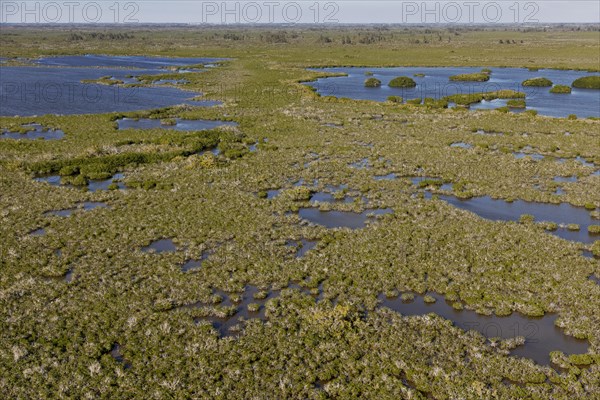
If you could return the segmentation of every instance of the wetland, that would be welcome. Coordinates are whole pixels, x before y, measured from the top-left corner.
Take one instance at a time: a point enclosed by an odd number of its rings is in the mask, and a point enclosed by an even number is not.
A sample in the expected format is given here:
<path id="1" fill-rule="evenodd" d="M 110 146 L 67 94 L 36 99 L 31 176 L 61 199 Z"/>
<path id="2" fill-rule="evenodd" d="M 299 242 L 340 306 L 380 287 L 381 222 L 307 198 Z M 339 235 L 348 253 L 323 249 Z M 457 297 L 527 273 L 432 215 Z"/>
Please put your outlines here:
<path id="1" fill-rule="evenodd" d="M 0 232 L 4 240 L 0 250 L 0 348 L 0 392 L 3 398 L 361 398 L 554 398 L 593 398 L 600 390 L 600 196 L 600 100 L 593 76 L 597 76 L 597 29 L 554 26 L 530 29 L 459 27 L 350 27 L 306 29 L 302 27 L 114 27 L 110 35 L 99 27 L 3 27 L 0 37 Z M 21 86 L 51 89 L 73 88 L 72 97 L 57 99 L 29 89 L 22 98 Z M 525 80 L 543 77 L 555 86 L 522 86 Z M 526 100 L 526 109 L 505 109 L 510 100 Z"/>

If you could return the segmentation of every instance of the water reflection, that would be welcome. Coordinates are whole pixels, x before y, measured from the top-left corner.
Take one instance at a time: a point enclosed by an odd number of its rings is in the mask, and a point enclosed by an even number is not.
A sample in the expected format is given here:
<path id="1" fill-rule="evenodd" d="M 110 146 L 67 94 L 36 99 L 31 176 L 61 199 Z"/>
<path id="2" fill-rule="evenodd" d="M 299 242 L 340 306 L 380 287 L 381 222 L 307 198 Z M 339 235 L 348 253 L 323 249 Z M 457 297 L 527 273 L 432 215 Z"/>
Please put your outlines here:
<path id="1" fill-rule="evenodd" d="M 167 252 L 169 253 L 177 251 L 177 248 L 172 239 L 161 239 L 153 242 L 149 245 L 142 248 L 142 251 L 146 253 L 153 253 L 158 254 Z"/>
<path id="2" fill-rule="evenodd" d="M 158 119 L 142 118 L 137 119 L 127 118 L 124 118 L 117 120 L 118 128 L 119 130 L 128 129 L 165 129 L 181 131 L 193 131 L 208 130 L 216 128 L 220 126 L 237 126 L 237 123 L 229 121 L 211 120 L 205 120 L 201 119 L 197 120 L 187 120 L 178 118 L 174 118 L 172 122 L 167 123 L 163 120 Z"/>
<path id="3" fill-rule="evenodd" d="M 299 242 L 290 240 L 286 244 L 287 246 L 295 248 L 296 252 L 295 257 L 297 258 L 301 258 L 306 255 L 306 253 L 315 248 L 319 241 L 313 240 L 308 240 L 303 238 Z"/>
<path id="4" fill-rule="evenodd" d="M 470 310 L 457 310 L 445 301 L 444 297 L 435 293 L 428 293 L 428 296 L 435 298 L 435 303 L 426 303 L 423 296 L 415 295 L 415 300 L 411 302 L 405 302 L 399 297 L 389 299 L 383 296 L 379 296 L 380 304 L 404 315 L 422 315 L 433 313 L 452 321 L 456 326 L 464 330 L 476 330 L 488 338 L 497 338 L 509 339 L 521 336 L 525 337 L 525 343 L 510 352 L 514 355 L 530 358 L 540 364 L 550 365 L 550 359 L 549 352 L 558 350 L 568 354 L 582 354 L 587 352 L 589 343 L 564 334 L 564 332 L 554 324 L 557 318 L 557 314 L 548 314 L 540 318 L 529 317 L 516 313 L 503 317 L 482 315 Z"/>
<path id="5" fill-rule="evenodd" d="M 488 196 L 465 199 L 460 199 L 453 196 L 441 195 L 439 198 L 458 208 L 470 211 L 486 219 L 497 221 L 518 221 L 523 214 L 532 215 L 539 222 L 544 221 L 557 223 L 559 228 L 551 233 L 568 240 L 586 243 L 591 243 L 595 240 L 594 236 L 588 233 L 588 227 L 595 224 L 589 212 L 585 208 L 573 206 L 567 203 L 556 204 L 529 202 L 519 200 L 512 202 L 494 199 Z M 568 224 L 577 224 L 580 229 L 576 231 L 568 229 Z"/>
<path id="6" fill-rule="evenodd" d="M 92 192 L 108 190 L 125 190 L 126 186 L 123 181 L 125 177 L 123 173 L 117 173 L 113 176 L 103 180 L 88 180 L 88 184 L 85 186 L 77 186 L 63 183 L 60 175 L 47 175 L 34 178 L 35 181 L 47 183 L 52 186 L 75 188 L 80 188 L 84 187 Z"/>
<path id="7" fill-rule="evenodd" d="M 199 94 L 164 85 L 148 87 L 97 83 L 103 79 L 115 82 L 134 83 L 138 81 L 133 76 L 165 74 L 165 68 L 173 69 L 180 66 L 201 64 L 204 59 L 128 56 L 105 56 L 90 55 L 86 56 L 67 56 L 43 58 L 36 60 L 37 66 L 0 66 L 0 95 L 2 99 L 1 116 L 59 114 L 90 114 L 132 111 L 153 108 L 160 108 L 181 104 L 188 104 L 198 106 L 211 106 L 219 103 L 212 101 L 192 101 Z M 32 77 L 37 78 L 32 83 Z"/>
<path id="8" fill-rule="evenodd" d="M 454 94 L 466 94 L 495 91 L 504 89 L 525 92 L 528 109 L 537 110 L 539 114 L 557 117 L 565 117 L 572 113 L 583 118 L 592 116 L 600 118 L 600 97 L 597 90 L 572 88 L 572 94 L 559 96 L 549 92 L 550 88 L 528 87 L 520 86 L 524 80 L 540 76 L 546 77 L 557 84 L 570 86 L 575 79 L 593 74 L 583 71 L 543 69 L 538 71 L 530 71 L 524 68 L 493 68 L 488 82 L 467 82 L 449 81 L 450 76 L 454 75 L 480 72 L 482 67 L 404 67 L 382 68 L 338 67 L 332 68 L 312 69 L 316 71 L 347 74 L 346 76 L 323 78 L 305 84 L 314 88 L 323 96 L 332 96 L 364 100 L 386 101 L 389 96 L 400 96 L 405 99 L 426 98 L 433 98 L 437 99 Z M 413 76 L 418 73 L 425 73 L 426 78 L 416 78 L 417 86 L 413 88 L 389 88 L 388 83 L 394 78 L 400 76 Z M 499 99 L 471 105 L 473 109 L 498 108 L 506 105 L 507 100 Z M 371 71 L 374 77 L 383 82 L 380 88 L 364 88 L 365 72 Z"/>
<path id="9" fill-rule="evenodd" d="M 0 139 L 6 138 L 18 140 L 36 140 L 40 139 L 47 140 L 58 140 L 63 138 L 65 134 L 62 130 L 56 129 L 52 129 L 46 128 L 39 124 L 28 124 L 21 127 L 25 130 L 22 132 L 18 132 L 4 131 L 0 132 Z"/>
<path id="10" fill-rule="evenodd" d="M 78 211 L 89 211 L 98 208 L 106 208 L 109 206 L 103 202 L 84 202 L 82 203 L 77 203 L 77 207 L 68 209 L 58 210 L 54 210 L 43 213 L 46 216 L 70 217 L 74 213 Z"/>

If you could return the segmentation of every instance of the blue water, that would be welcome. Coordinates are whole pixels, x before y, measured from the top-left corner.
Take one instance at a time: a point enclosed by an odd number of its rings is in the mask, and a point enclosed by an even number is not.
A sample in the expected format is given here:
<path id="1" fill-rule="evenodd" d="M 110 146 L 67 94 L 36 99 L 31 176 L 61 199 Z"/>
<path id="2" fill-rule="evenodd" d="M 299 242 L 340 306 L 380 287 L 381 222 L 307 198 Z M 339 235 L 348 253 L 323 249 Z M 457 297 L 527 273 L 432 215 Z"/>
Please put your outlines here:
<path id="1" fill-rule="evenodd" d="M 225 60 L 217 58 L 189 58 L 134 56 L 119 56 L 97 55 L 90 54 L 81 56 L 77 55 L 60 56 L 52 57 L 45 57 L 34 60 L 36 64 L 47 66 L 76 67 L 112 67 L 129 68 L 152 69 L 163 69 L 173 67 L 189 66 L 201 64 L 207 64 Z"/>
<path id="2" fill-rule="evenodd" d="M 22 66 L 18 67 L 0 66 L 0 116 L 26 116 L 50 114 L 89 114 L 133 111 L 171 106 L 179 104 L 190 104 L 198 106 L 211 106 L 219 103 L 212 101 L 191 101 L 201 94 L 182 90 L 178 88 L 165 86 L 147 87 L 128 87 L 117 85 L 109 85 L 82 83 L 81 80 L 94 80 L 106 76 L 132 83 L 137 81 L 127 76 L 153 75 L 169 72 L 163 68 L 198 64 L 215 59 L 189 58 L 129 57 L 97 56 L 66 56 L 39 59 L 35 61 L 40 66 Z"/>
<path id="3" fill-rule="evenodd" d="M 434 313 L 453 322 L 457 326 L 464 330 L 476 330 L 488 338 L 497 337 L 505 339 L 511 339 L 521 336 L 525 337 L 525 344 L 517 347 L 510 353 L 514 355 L 530 358 L 540 364 L 550 365 L 550 352 L 558 350 L 568 354 L 583 354 L 587 352 L 589 343 L 564 334 L 564 332 L 554 324 L 558 316 L 554 314 L 547 314 L 540 318 L 531 318 L 518 313 L 514 313 L 508 316 L 482 315 L 470 310 L 457 310 L 445 301 L 444 297 L 435 293 L 428 294 L 436 299 L 436 303 L 425 303 L 422 296 L 416 295 L 413 302 L 405 302 L 399 297 L 393 298 L 379 297 L 382 306 L 387 307 L 404 315 L 423 315 Z"/>
<path id="4" fill-rule="evenodd" d="M 118 125 L 118 129 L 165 129 L 181 131 L 194 131 L 214 129 L 220 126 L 235 126 L 238 124 L 230 121 L 212 120 L 188 120 L 176 118 L 176 125 L 163 125 L 159 119 L 138 119 L 125 118 L 117 120 Z"/>
<path id="5" fill-rule="evenodd" d="M 298 241 L 294 240 L 289 240 L 286 242 L 286 246 L 295 249 L 295 257 L 298 258 L 304 257 L 309 251 L 316 247 L 319 241 L 312 240 L 308 240 L 303 238 Z"/>
<path id="6" fill-rule="evenodd" d="M 492 68 L 491 79 L 486 82 L 450 82 L 448 77 L 459 74 L 479 72 L 482 67 L 411 67 L 377 68 L 339 67 L 333 68 L 314 69 L 314 71 L 321 71 L 337 73 L 347 73 L 348 76 L 340 77 L 322 78 L 306 84 L 315 88 L 320 95 L 366 100 L 385 101 L 389 95 L 401 96 L 405 99 L 432 97 L 437 99 L 450 95 L 459 93 L 464 94 L 509 89 L 524 92 L 526 96 L 527 109 L 537 110 L 539 114 L 557 117 L 565 117 L 572 114 L 582 117 L 600 117 L 600 90 L 580 89 L 573 88 L 572 94 L 555 94 L 549 93 L 550 88 L 522 87 L 521 82 L 527 79 L 541 76 L 549 79 L 555 84 L 570 85 L 576 78 L 598 74 L 582 71 L 544 69 L 534 72 L 524 68 Z M 410 76 L 418 85 L 414 88 L 388 88 L 389 81 L 398 76 Z M 373 76 L 383 82 L 380 88 L 364 88 L 367 71 L 373 72 Z M 495 108 L 505 105 L 505 99 L 471 105 L 472 109 L 480 108 L 484 109 Z M 415 73 L 424 73 L 426 77 L 414 77 Z"/>
<path id="7" fill-rule="evenodd" d="M 70 217 L 74 212 L 81 211 L 88 211 L 93 210 L 97 208 L 106 208 L 109 206 L 105 203 L 101 202 L 84 202 L 82 203 L 77 203 L 77 207 L 68 209 L 56 210 L 49 211 L 44 213 L 45 216 Z"/>
<path id="8" fill-rule="evenodd" d="M 153 252 L 158 254 L 163 253 L 169 253 L 177 251 L 177 247 L 171 239 L 159 239 L 146 246 L 142 248 L 142 251 L 147 253 L 149 252 Z"/>
<path id="9" fill-rule="evenodd" d="M 62 130 L 54 129 L 45 129 L 42 125 L 38 124 L 31 124 L 27 125 L 23 125 L 22 127 L 30 129 L 25 133 L 6 131 L 0 131 L 0 139 L 6 138 L 18 140 L 37 140 L 41 139 L 46 140 L 59 140 L 64 137 L 64 133 Z"/>
<path id="10" fill-rule="evenodd" d="M 473 212 L 483 218 L 496 221 L 518 221 L 521 216 L 525 214 L 534 216 L 536 222 L 554 222 L 560 226 L 557 230 L 550 233 L 567 240 L 585 243 L 591 243 L 596 240 L 600 240 L 600 236 L 588 233 L 588 226 L 598 224 L 598 221 L 593 219 L 589 211 L 581 207 L 576 207 L 566 203 L 557 204 L 530 202 L 519 200 L 511 202 L 492 198 L 488 196 L 471 198 L 463 200 L 453 196 L 442 195 L 438 197 L 456 207 Z M 577 224 L 581 228 L 577 231 L 570 231 L 565 226 L 569 224 Z"/>
<path id="11" fill-rule="evenodd" d="M 126 187 L 122 180 L 125 178 L 123 173 L 118 173 L 107 179 L 97 180 L 89 180 L 88 183 L 87 188 L 90 192 L 103 191 L 109 190 L 110 186 L 113 184 L 117 184 L 117 190 L 124 190 Z M 77 187 L 73 185 L 67 184 L 62 183 L 60 175 L 47 175 L 34 178 L 35 181 L 48 183 L 49 185 L 59 187 L 66 187 L 83 189 L 85 187 Z"/>

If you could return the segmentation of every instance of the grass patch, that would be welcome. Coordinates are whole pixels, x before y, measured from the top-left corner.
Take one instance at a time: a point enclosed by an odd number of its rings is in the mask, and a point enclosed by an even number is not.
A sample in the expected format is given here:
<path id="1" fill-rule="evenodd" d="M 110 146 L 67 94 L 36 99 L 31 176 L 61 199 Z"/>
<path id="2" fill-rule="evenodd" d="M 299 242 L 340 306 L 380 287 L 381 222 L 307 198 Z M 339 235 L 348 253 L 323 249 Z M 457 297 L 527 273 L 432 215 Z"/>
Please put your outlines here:
<path id="1" fill-rule="evenodd" d="M 526 101 L 521 99 L 509 99 L 507 103 L 507 107 L 515 109 L 522 109 L 526 108 Z"/>
<path id="2" fill-rule="evenodd" d="M 600 89 L 600 76 L 596 75 L 594 76 L 589 76 L 576 79 L 572 84 L 572 87 L 576 88 L 593 89 Z"/>
<path id="3" fill-rule="evenodd" d="M 488 73 L 480 72 L 479 73 L 475 73 L 461 74 L 450 76 L 449 79 L 451 81 L 462 81 L 481 82 L 485 82 L 489 80 L 490 79 L 490 75 Z"/>
<path id="4" fill-rule="evenodd" d="M 549 87 L 553 85 L 552 81 L 546 78 L 541 77 L 537 77 L 535 78 L 531 78 L 526 80 L 522 82 L 522 86 L 529 87 Z"/>
<path id="5" fill-rule="evenodd" d="M 403 97 L 399 96 L 388 96 L 387 99 L 387 101 L 395 103 L 402 103 L 403 101 Z"/>
<path id="6" fill-rule="evenodd" d="M 559 94 L 570 94 L 572 90 L 570 86 L 564 85 L 555 85 L 550 89 L 550 93 Z"/>
<path id="7" fill-rule="evenodd" d="M 471 104 L 480 102 L 483 100 L 489 101 L 497 99 L 521 99 L 525 98 L 525 93 L 511 90 L 500 90 L 498 91 L 484 92 L 468 94 L 456 94 L 444 97 L 444 99 L 450 102 L 453 102 L 459 105 L 467 106 Z"/>
<path id="8" fill-rule="evenodd" d="M 381 86 L 381 82 L 379 79 L 375 78 L 369 78 L 365 80 L 364 85 L 365 87 L 372 88 L 380 87 Z"/>
<path id="9" fill-rule="evenodd" d="M 400 76 L 402 77 L 397 77 L 393 79 L 389 82 L 388 86 L 394 88 L 411 88 L 416 87 L 416 83 L 412 78 L 404 76 Z"/>

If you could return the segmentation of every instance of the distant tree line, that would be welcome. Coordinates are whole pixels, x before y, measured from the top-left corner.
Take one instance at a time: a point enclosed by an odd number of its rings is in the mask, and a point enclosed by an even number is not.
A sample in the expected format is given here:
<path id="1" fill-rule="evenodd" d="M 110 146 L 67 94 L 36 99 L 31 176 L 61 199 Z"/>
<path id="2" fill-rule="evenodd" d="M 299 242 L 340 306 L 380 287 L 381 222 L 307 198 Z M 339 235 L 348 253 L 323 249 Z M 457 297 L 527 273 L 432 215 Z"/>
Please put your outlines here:
<path id="1" fill-rule="evenodd" d="M 89 33 L 71 33 L 68 37 L 68 41 L 74 41 L 97 40 L 107 40 L 114 41 L 134 39 L 136 35 L 129 33 L 110 33 L 94 32 Z"/>

